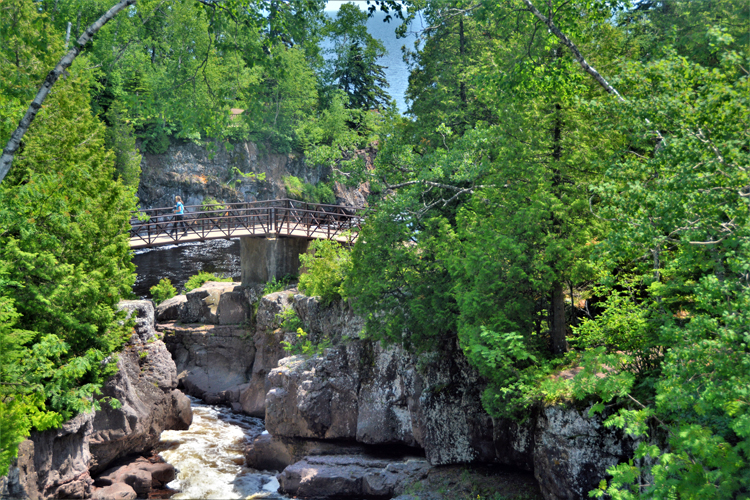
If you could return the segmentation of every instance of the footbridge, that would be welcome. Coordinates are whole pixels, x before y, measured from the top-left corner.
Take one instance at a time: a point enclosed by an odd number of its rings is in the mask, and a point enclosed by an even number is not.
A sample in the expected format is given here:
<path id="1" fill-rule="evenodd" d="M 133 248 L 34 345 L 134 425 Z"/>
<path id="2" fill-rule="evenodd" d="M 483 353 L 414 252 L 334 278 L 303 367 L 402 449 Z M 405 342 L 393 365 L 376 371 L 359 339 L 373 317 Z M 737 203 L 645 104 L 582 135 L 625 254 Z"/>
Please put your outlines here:
<path id="1" fill-rule="evenodd" d="M 243 284 L 263 282 L 289 274 L 297 274 L 299 267 L 299 255 L 307 250 L 308 242 L 314 239 L 327 239 L 350 245 L 355 241 L 364 220 L 364 209 L 343 207 L 338 205 L 312 204 L 289 199 L 278 199 L 253 202 L 186 206 L 182 222 L 177 220 L 172 207 L 141 210 L 131 219 L 130 248 L 137 249 L 219 239 L 239 238 L 241 247 L 242 275 Z"/>

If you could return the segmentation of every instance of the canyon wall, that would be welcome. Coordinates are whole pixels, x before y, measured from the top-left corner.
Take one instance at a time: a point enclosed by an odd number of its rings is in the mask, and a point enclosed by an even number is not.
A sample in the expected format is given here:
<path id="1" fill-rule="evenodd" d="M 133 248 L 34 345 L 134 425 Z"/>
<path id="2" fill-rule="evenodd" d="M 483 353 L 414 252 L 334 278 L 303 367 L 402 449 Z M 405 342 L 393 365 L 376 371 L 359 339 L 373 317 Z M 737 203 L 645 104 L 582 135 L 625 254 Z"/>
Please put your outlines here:
<path id="1" fill-rule="evenodd" d="M 169 322 L 158 326 L 165 334 L 165 342 L 177 361 L 183 389 L 210 402 L 222 402 L 250 415 L 265 416 L 268 433 L 257 438 L 246 450 L 248 465 L 260 469 L 284 469 L 279 478 L 283 491 L 295 495 L 319 493 L 344 479 L 362 474 L 343 494 L 364 495 L 378 484 L 390 484 L 394 487 L 379 490 L 384 498 L 400 493 L 393 468 L 408 472 L 415 481 L 424 471 L 424 459 L 429 466 L 459 464 L 503 464 L 534 473 L 546 500 L 582 499 L 605 477 L 607 468 L 632 456 L 635 443 L 616 430 L 603 427 L 601 416 L 589 417 L 587 408 L 568 405 L 536 406 L 522 423 L 493 418 L 483 410 L 480 397 L 486 383 L 470 366 L 455 341 L 434 352 L 413 355 L 397 345 L 385 346 L 362 337 L 363 322 L 346 303 L 335 303 L 326 307 L 292 289 L 260 297 L 256 290 L 239 299 L 236 284 L 207 284 L 187 295 L 186 300 L 177 299 L 182 319 L 194 321 L 203 300 L 203 310 L 244 307 L 243 323 L 235 325 L 235 333 L 227 334 L 218 314 L 201 314 L 205 323 Z M 283 319 L 293 315 L 301 321 L 306 337 L 282 327 Z M 391 458 L 391 470 L 370 455 L 396 449 L 403 459 Z M 302 471 L 317 470 L 314 483 L 307 483 L 300 475 Z M 208 290 L 224 289 L 212 298 Z"/>
<path id="2" fill-rule="evenodd" d="M 282 178 L 292 175 L 312 185 L 328 179 L 330 169 L 307 164 L 301 154 L 281 154 L 260 151 L 256 144 L 249 142 L 236 143 L 229 146 L 219 143 L 198 144 L 173 140 L 167 151 L 162 154 L 151 154 L 144 152 L 141 164 L 142 173 L 138 194 L 141 208 L 173 207 L 175 194 L 181 196 L 185 205 L 200 205 L 205 198 L 213 198 L 222 202 L 246 202 L 288 197 Z M 354 190 L 336 183 L 334 189 L 338 203 L 348 206 L 363 206 L 368 192 L 366 185 Z M 242 176 L 237 171 L 254 176 Z M 263 180 L 258 179 L 259 174 L 266 176 Z"/>

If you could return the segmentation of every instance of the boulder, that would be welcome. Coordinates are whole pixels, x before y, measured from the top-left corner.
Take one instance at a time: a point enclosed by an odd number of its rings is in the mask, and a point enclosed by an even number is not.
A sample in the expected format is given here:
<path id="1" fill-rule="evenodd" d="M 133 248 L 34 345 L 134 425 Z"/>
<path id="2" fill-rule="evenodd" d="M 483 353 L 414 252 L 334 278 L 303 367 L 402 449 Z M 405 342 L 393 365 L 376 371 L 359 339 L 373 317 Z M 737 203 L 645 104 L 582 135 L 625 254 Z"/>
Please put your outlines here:
<path id="1" fill-rule="evenodd" d="M 362 455 L 347 455 L 345 456 L 322 456 L 308 457 L 286 468 L 278 477 L 281 491 L 287 494 L 307 498 L 319 498 L 338 497 L 353 498 L 362 497 L 387 499 L 402 493 L 406 484 L 425 478 L 430 467 L 424 458 L 408 458 L 399 460 L 372 458 Z"/>
<path id="2" fill-rule="evenodd" d="M 189 394 L 203 399 L 214 404 L 239 402 L 240 388 L 249 381 L 256 350 L 248 332 L 243 326 L 163 323 L 156 326 L 164 335 L 164 341 L 176 365 L 180 386 Z"/>
<path id="3" fill-rule="evenodd" d="M 347 301 L 337 301 L 327 306 L 321 305 L 319 298 L 306 296 L 301 294 L 294 294 L 293 299 L 293 306 L 298 316 L 303 322 L 308 333 L 314 337 L 327 337 L 335 344 L 342 340 L 359 338 L 364 328 L 364 319 L 355 313 Z"/>
<path id="4" fill-rule="evenodd" d="M 150 300 L 124 300 L 119 302 L 118 308 L 127 312 L 127 317 L 135 320 L 135 324 L 132 336 L 130 342 L 131 345 L 143 344 L 150 340 L 156 333 L 154 328 L 155 322 L 155 311 L 153 302 Z"/>
<path id="5" fill-rule="evenodd" d="M 161 488 L 171 481 L 175 479 L 175 470 L 173 466 L 165 462 L 153 462 L 143 457 L 139 457 L 135 461 L 109 469 L 97 477 L 94 484 L 99 487 L 108 487 L 120 484 L 125 484 L 132 488 L 139 495 L 147 495 L 152 488 Z"/>
<path id="6" fill-rule="evenodd" d="M 110 486 L 96 489 L 92 497 L 92 500 L 135 500 L 138 496 L 135 490 L 129 485 L 125 483 L 117 483 Z"/>
<path id="7" fill-rule="evenodd" d="M 268 377 L 271 388 L 266 397 L 266 427 L 271 434 L 281 436 L 326 439 L 355 439 L 357 429 L 357 389 L 359 385 L 359 377 L 358 366 L 348 366 L 348 360 L 360 358 L 355 354 L 346 352 L 360 348 L 360 343 L 330 349 L 326 357 L 307 359 L 303 356 L 293 356 L 279 360 L 279 367 L 271 371 Z"/>
<path id="8" fill-rule="evenodd" d="M 367 444 L 400 443 L 409 446 L 420 446 L 422 436 L 418 423 L 415 419 L 418 415 L 419 399 L 424 384 L 422 378 L 415 368 L 414 358 L 397 345 L 386 349 L 377 343 L 356 341 L 361 347 L 359 351 L 349 350 L 352 354 L 356 353 L 362 361 L 361 366 L 360 386 L 357 396 L 357 421 L 356 440 Z M 353 365 L 356 360 L 349 360 L 349 366 Z"/>
<path id="9" fill-rule="evenodd" d="M 495 460 L 495 446 L 493 438 L 493 422 L 481 405 L 481 395 L 486 383 L 469 364 L 455 340 L 452 344 L 446 345 L 442 353 L 433 353 L 422 360 L 422 367 L 419 371 L 420 381 L 415 384 L 422 389 L 418 396 L 418 404 L 414 405 L 413 418 L 417 440 L 424 449 L 428 460 L 434 465 L 442 465 L 462 463 L 491 462 Z"/>
<path id="10" fill-rule="evenodd" d="M 187 429 L 192 421 L 192 413 L 188 398 L 177 389 L 177 373 L 175 365 L 164 343 L 157 339 L 153 326 L 153 307 L 149 301 L 124 301 L 120 306 L 138 313 L 138 325 L 130 342 L 118 356 L 118 372 L 107 380 L 99 397 L 115 398 L 123 405 L 115 409 L 105 402 L 93 418 L 93 429 L 88 441 L 93 460 L 90 465 L 94 473 L 103 470 L 116 459 L 132 453 L 142 453 L 150 450 L 158 443 L 161 432 L 168 429 L 180 430 Z"/>
<path id="11" fill-rule="evenodd" d="M 242 324 L 250 320 L 252 316 L 252 304 L 257 301 L 258 288 L 243 288 L 239 282 L 213 282 L 209 281 L 186 294 L 185 304 L 179 309 L 179 320 L 184 323 L 204 323 L 221 325 Z"/>
<path id="12" fill-rule="evenodd" d="M 182 310 L 185 306 L 188 298 L 184 295 L 178 295 L 160 303 L 156 309 L 156 320 L 160 322 L 171 321 L 179 319 Z"/>
<path id="13" fill-rule="evenodd" d="M 356 339 L 326 350 L 320 357 L 294 356 L 280 360 L 278 367 L 270 372 L 267 379 L 271 387 L 266 396 L 266 425 L 269 432 L 276 436 L 325 439 L 350 439 L 369 444 L 396 444 L 423 448 L 432 465 L 495 461 L 492 420 L 482 408 L 480 396 L 483 385 L 477 374 L 468 365 L 460 351 L 447 359 L 435 356 L 422 358 L 425 365 L 418 371 L 416 358 L 396 346 L 385 348 L 374 342 Z"/>
<path id="14" fill-rule="evenodd" d="M 257 437 L 245 450 L 245 461 L 247 466 L 260 470 L 276 470 L 280 471 L 292 464 L 299 461 L 308 456 L 335 455 L 361 455 L 370 451 L 366 446 L 355 443 L 277 437 L 265 432 Z"/>
<path id="15" fill-rule="evenodd" d="M 534 409 L 524 422 L 518 422 L 507 419 L 494 419 L 492 424 L 496 461 L 502 464 L 520 468 L 527 471 L 533 471 L 534 463 L 533 455 L 534 449 L 535 426 L 537 413 Z"/>

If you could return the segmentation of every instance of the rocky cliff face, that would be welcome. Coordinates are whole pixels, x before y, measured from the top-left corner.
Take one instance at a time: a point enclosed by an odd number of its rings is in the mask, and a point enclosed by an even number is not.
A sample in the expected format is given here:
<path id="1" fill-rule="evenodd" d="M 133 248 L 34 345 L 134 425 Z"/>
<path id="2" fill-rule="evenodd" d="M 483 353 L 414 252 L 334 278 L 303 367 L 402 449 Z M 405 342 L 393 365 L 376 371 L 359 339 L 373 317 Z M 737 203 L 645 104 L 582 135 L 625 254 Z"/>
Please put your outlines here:
<path id="1" fill-rule="evenodd" d="M 195 324 L 166 323 L 158 326 L 166 333 L 165 341 L 176 359 L 183 387 L 210 402 L 222 402 L 251 415 L 265 416 L 268 433 L 257 438 L 245 452 L 249 467 L 284 469 L 279 479 L 283 490 L 292 495 L 311 495 L 336 487 L 341 495 L 374 495 L 389 498 L 403 490 L 389 486 L 404 481 L 416 481 L 426 473 L 425 466 L 460 464 L 503 464 L 533 472 L 546 500 L 584 499 L 605 475 L 606 468 L 632 455 L 633 443 L 616 431 L 604 428 L 599 417 L 589 418 L 586 409 L 561 406 L 535 408 L 523 424 L 492 418 L 482 409 L 480 397 L 485 382 L 467 362 L 456 342 L 442 347 L 440 351 L 416 356 L 395 345 L 387 346 L 361 338 L 363 321 L 343 302 L 324 307 L 315 299 L 288 290 L 260 297 L 256 290 L 239 293 L 234 284 L 210 284 L 159 308 L 165 312 L 176 307 L 181 321 L 203 321 Z M 329 342 L 331 346 L 315 354 L 289 356 L 284 344 L 299 352 L 302 339 L 282 328 L 282 317 L 292 311 L 302 323 L 312 345 Z M 233 310 L 233 322 L 245 317 L 244 323 L 222 324 L 222 310 Z M 387 466 L 376 453 L 390 453 Z"/>
<path id="2" fill-rule="evenodd" d="M 254 143 L 246 142 L 234 144 L 231 150 L 220 144 L 212 149 L 189 142 L 173 142 L 166 153 L 157 155 L 144 153 L 141 165 L 142 170 L 141 181 L 138 193 L 142 208 L 171 207 L 174 203 L 174 195 L 180 195 L 186 205 L 200 205 L 204 198 L 212 198 L 225 202 L 238 202 L 264 200 L 287 197 L 282 178 L 291 174 L 311 184 L 326 180 L 329 173 L 325 168 L 307 165 L 301 155 L 262 153 Z M 339 202 L 348 206 L 363 206 L 367 193 L 367 186 L 356 189 L 348 189 L 338 184 L 335 190 Z M 235 168 L 243 173 L 264 174 L 266 180 L 260 180 L 256 177 L 244 177 L 235 173 Z"/>
<path id="3" fill-rule="evenodd" d="M 136 318 L 137 324 L 130 342 L 118 357 L 118 372 L 108 380 L 102 391 L 102 397 L 111 397 L 119 400 L 123 405 L 117 409 L 103 403 L 101 410 L 96 412 L 93 423 L 93 431 L 89 439 L 92 458 L 91 469 L 93 473 L 102 471 L 118 458 L 131 453 L 143 453 L 155 447 L 163 430 L 171 429 L 180 430 L 187 429 L 192 421 L 192 413 L 189 400 L 177 387 L 178 381 L 176 367 L 165 345 L 157 336 L 154 326 L 154 309 L 151 301 L 122 301 L 121 307 L 131 311 Z"/>
<path id="4" fill-rule="evenodd" d="M 482 408 L 480 398 L 485 383 L 467 363 L 457 344 L 445 346 L 441 351 L 417 357 L 396 346 L 383 347 L 377 343 L 359 338 L 362 322 L 341 304 L 325 309 L 314 299 L 295 294 L 291 306 L 304 321 L 314 342 L 322 335 L 340 342 L 317 356 L 293 356 L 281 359 L 267 377 L 266 424 L 273 441 L 262 446 L 282 448 L 293 439 L 345 441 L 381 446 L 400 445 L 422 449 L 431 466 L 465 463 L 501 463 L 533 471 L 547 500 L 585 498 L 604 476 L 606 468 L 632 455 L 634 442 L 614 430 L 604 428 L 599 417 L 589 418 L 586 410 L 563 406 L 541 407 L 535 410 L 524 424 L 491 418 Z M 247 456 L 253 456 L 252 445 Z"/>
<path id="5" fill-rule="evenodd" d="M 167 429 L 186 429 L 193 419 L 189 401 L 177 388 L 176 368 L 164 344 L 155 335 L 153 306 L 150 301 L 123 301 L 120 306 L 130 311 L 136 317 L 136 326 L 130 341 L 118 357 L 119 371 L 106 382 L 102 396 L 116 397 L 123 405 L 115 410 L 104 403 L 102 410 L 89 414 L 82 414 L 67 422 L 59 429 L 33 433 L 19 448 L 19 456 L 7 478 L 0 478 L 0 496 L 14 498 L 46 499 L 51 498 L 89 498 L 95 491 L 91 474 L 103 469 L 115 460 L 128 454 L 146 452 L 158 442 L 161 431 Z"/>

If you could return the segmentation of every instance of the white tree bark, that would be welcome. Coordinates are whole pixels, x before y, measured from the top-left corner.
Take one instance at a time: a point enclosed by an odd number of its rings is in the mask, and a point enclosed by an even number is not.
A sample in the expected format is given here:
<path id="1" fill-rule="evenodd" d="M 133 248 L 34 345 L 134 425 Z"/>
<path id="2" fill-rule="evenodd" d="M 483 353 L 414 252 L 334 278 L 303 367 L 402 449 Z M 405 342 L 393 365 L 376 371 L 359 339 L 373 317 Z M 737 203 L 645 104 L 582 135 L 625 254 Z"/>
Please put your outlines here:
<path id="1" fill-rule="evenodd" d="M 616 89 L 609 84 L 593 67 L 588 64 L 576 46 L 554 23 L 551 19 L 545 16 L 532 4 L 530 0 L 522 0 L 526 5 L 533 15 L 543 22 L 548 28 L 565 46 L 569 48 L 575 58 L 584 70 L 592 76 L 607 92 L 616 96 L 619 100 L 624 102 L 623 98 Z"/>
<path id="2" fill-rule="evenodd" d="M 109 21 L 119 12 L 125 8 L 135 4 L 137 0 L 121 0 L 111 8 L 95 22 L 88 27 L 75 43 L 73 48 L 62 58 L 53 70 L 48 74 L 41 87 L 18 126 L 11 136 L 0 158 L 0 181 L 1 183 L 11 168 L 14 156 L 20 145 L 24 135 L 33 121 L 49 92 L 60 76 L 72 63 L 79 54 L 86 43 Z"/>

